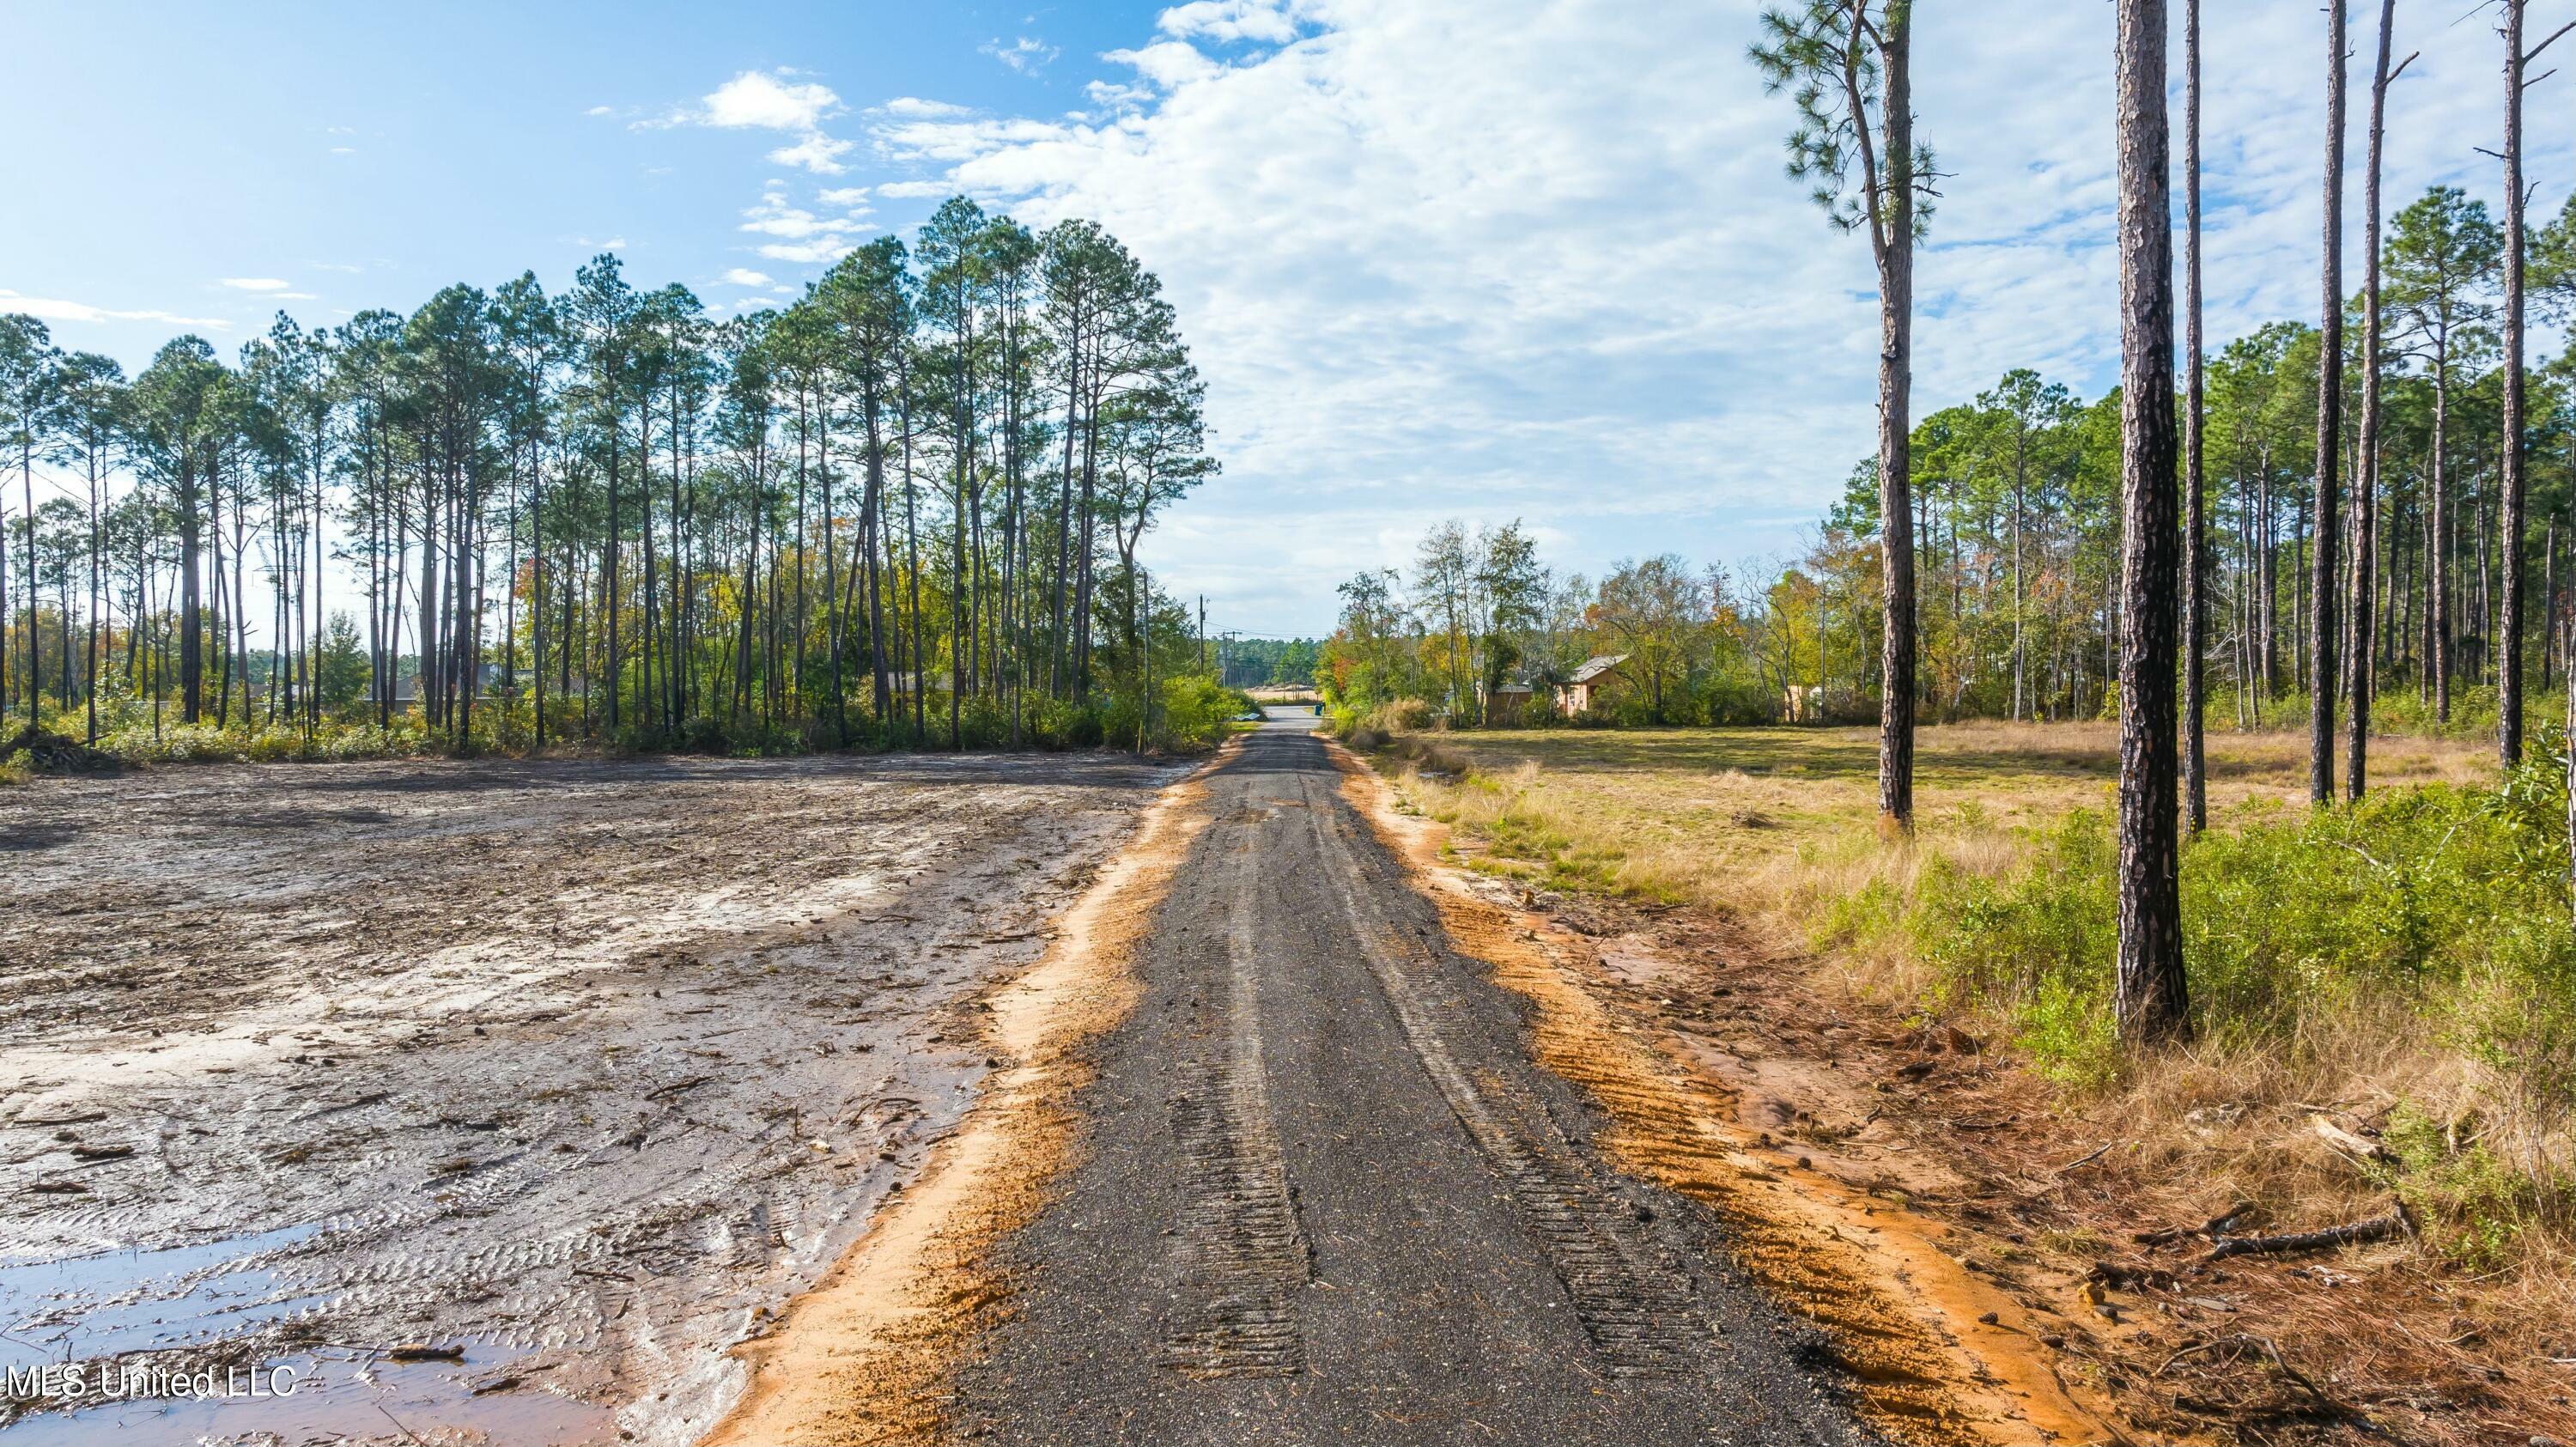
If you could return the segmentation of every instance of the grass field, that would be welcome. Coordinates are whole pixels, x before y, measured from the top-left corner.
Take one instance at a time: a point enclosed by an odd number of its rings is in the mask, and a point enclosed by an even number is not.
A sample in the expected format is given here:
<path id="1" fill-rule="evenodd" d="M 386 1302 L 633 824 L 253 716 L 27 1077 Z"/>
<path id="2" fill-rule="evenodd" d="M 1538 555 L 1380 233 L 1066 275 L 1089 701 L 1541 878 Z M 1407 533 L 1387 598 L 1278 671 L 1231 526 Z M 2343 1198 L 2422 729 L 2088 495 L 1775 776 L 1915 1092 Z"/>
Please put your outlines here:
<path id="1" fill-rule="evenodd" d="M 2283 733 L 2210 735 L 2211 830 L 2184 855 L 2185 931 L 2198 1037 L 2188 1049 L 2141 1059 L 2120 1048 L 2108 1011 L 2115 904 L 2110 882 L 2117 736 L 2109 724 L 1926 727 L 1919 736 L 1916 838 L 1891 845 L 1877 837 L 1874 731 L 1783 729 L 1511 732 L 1402 735 L 1390 748 L 1413 806 L 1454 825 L 1471 866 L 1545 887 L 1700 907 L 1730 918 L 1742 947 L 1883 1006 L 1969 1021 L 2022 1047 L 2019 1057 L 2077 1097 L 2164 1121 L 2178 1134 L 2192 1111 L 2305 1123 L 2296 1106 L 2327 1102 L 2384 1131 L 2407 1165 L 2363 1181 L 2422 1207 L 2443 1249 L 2467 1266 L 2541 1266 L 2551 1278 L 2576 1281 L 2576 953 L 2564 897 L 2563 795 L 2541 767 L 2503 787 L 2483 742 L 2397 737 L 2376 741 L 2370 803 L 2308 810 L 2305 738 Z M 2235 1144 L 2258 1172 L 2265 1144 L 2250 1134 Z"/>
<path id="2" fill-rule="evenodd" d="M 1815 863 L 1876 826 L 1877 739 L 1873 729 L 1711 729 L 1501 731 L 1421 736 L 1427 802 L 1494 845 L 1493 867 L 1624 889 L 1651 898 L 1712 904 L 1758 917 L 1807 898 Z M 2013 831 L 2054 824 L 2074 809 L 2112 809 L 2118 745 L 2114 724 L 1973 724 L 1924 728 L 1918 735 L 1916 806 L 1921 846 L 1996 868 L 2019 853 Z M 2260 817 L 2306 799 L 2306 739 L 2287 733 L 2212 733 L 2208 745 L 2211 809 L 2215 819 Z M 2495 771 L 2486 745 L 2446 739 L 2386 738 L 2374 742 L 2374 783 L 2382 788 L 2489 780 Z"/>

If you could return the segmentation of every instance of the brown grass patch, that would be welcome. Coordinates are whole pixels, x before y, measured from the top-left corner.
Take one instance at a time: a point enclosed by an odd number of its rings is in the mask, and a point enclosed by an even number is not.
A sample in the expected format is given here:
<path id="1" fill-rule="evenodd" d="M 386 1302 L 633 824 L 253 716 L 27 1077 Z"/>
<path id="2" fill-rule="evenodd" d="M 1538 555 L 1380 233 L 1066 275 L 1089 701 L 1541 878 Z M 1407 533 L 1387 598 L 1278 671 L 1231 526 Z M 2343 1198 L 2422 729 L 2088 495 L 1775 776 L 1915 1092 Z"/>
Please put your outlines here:
<path id="1" fill-rule="evenodd" d="M 2367 998 L 2302 1014 L 2293 1041 L 2183 1050 L 2138 1063 L 2111 1088 L 2064 1092 L 2021 1068 L 2009 1049 L 1947 1049 L 1945 1032 L 1993 1036 L 1993 1021 L 1924 1019 L 1935 975 L 1894 935 L 1857 947 L 1824 941 L 1817 924 L 1839 900 L 1876 885 L 1906 899 L 1935 861 L 1973 875 L 2003 877 L 2033 857 L 2029 835 L 2079 808 L 2109 809 L 2117 758 L 2111 726 L 1975 724 L 1922 729 L 1916 839 L 1892 848 L 1875 838 L 1875 737 L 1870 730 L 1722 730 L 1450 734 L 1438 745 L 1471 765 L 1466 778 L 1428 777 L 1389 761 L 1402 809 L 1456 826 L 1444 854 L 1580 926 L 1599 965 L 1573 971 L 1587 993 L 1624 1011 L 1677 1067 L 1717 1087 L 1718 1113 L 1785 1185 L 1784 1153 L 1872 1200 L 1900 1203 L 1943 1254 L 2010 1296 L 2041 1329 L 2027 1346 L 2091 1404 L 2146 1438 L 2275 1443 L 2362 1440 L 2373 1430 L 2424 1444 L 2525 1444 L 2537 1435 L 2575 1441 L 2576 1259 L 2555 1230 L 2530 1235 L 2505 1271 L 2462 1272 L 2409 1240 L 2329 1252 L 2210 1261 L 2207 1240 L 2137 1243 L 2137 1232 L 2197 1225 L 2250 1201 L 2252 1230 L 2295 1232 L 2385 1212 L 2388 1181 L 2319 1138 L 2314 1117 L 2367 1134 L 2404 1099 L 2473 1133 L 2497 1122 L 2471 1113 L 2476 1066 L 2399 1000 Z M 2212 815 L 2305 803 L 2305 739 L 2288 734 L 2212 734 Z M 2480 743 L 2393 736 L 2374 741 L 2375 786 L 2486 783 L 2493 767 Z M 1691 1175 L 1646 1151 L 1641 1166 Z M 1539 931 L 1560 955 L 1569 936 Z"/>
<path id="2" fill-rule="evenodd" d="M 1417 866 L 1417 886 L 1436 904 L 1453 941 L 1536 1007 L 1532 1041 L 1539 1063 L 1585 1089 L 1617 1122 L 1604 1147 L 1621 1167 L 1708 1205 L 1727 1224 L 1736 1258 L 1775 1298 L 1825 1331 L 1865 1418 L 1899 1440 L 1930 1444 L 2010 1444 L 2107 1441 L 2116 1436 L 2027 1345 L 2042 1330 L 2017 1300 L 1967 1271 L 1931 1239 L 1936 1226 L 1823 1173 L 1769 1135 L 1734 1127 L 1719 1089 L 1652 1048 L 1573 975 L 1570 959 L 1600 960 L 1578 934 L 1533 915 L 1511 913 L 1470 891 L 1455 875 L 1434 870 L 1442 832 L 1396 814 L 1372 778 L 1350 763 L 1345 788 L 1391 849 Z"/>

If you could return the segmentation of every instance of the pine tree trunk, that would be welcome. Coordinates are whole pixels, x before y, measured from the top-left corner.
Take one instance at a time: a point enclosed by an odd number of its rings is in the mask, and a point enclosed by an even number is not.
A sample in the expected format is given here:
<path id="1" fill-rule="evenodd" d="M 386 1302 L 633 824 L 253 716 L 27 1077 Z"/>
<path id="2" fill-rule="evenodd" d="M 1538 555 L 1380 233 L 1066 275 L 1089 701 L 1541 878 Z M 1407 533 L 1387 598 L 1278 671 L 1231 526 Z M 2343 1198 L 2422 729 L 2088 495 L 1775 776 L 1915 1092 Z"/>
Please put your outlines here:
<path id="1" fill-rule="evenodd" d="M 1879 446 L 1884 614 L 1879 777 L 1882 833 L 1911 832 L 1916 665 L 1914 559 L 1910 497 L 1910 346 L 1915 182 L 1910 87 L 1910 0 L 1898 0 L 1889 7 L 1884 45 L 1886 208 L 1880 259 L 1882 335 L 1879 382 Z"/>
<path id="2" fill-rule="evenodd" d="M 2184 810 L 2186 827 L 2195 834 L 2206 827 L 2207 803 L 2204 735 L 2205 683 L 2204 639 L 2207 627 L 2204 433 L 2205 377 L 2202 276 L 2200 0 L 2185 0 L 2186 194 L 2186 415 L 2184 420 L 2186 508 L 2182 585 L 2184 602 L 2183 721 Z"/>
<path id="3" fill-rule="evenodd" d="M 2122 275 L 2123 507 L 2120 685 L 2119 879 L 2116 1010 L 2123 1036 L 2137 1042 L 2176 1038 L 2187 1028 L 2178 882 L 2176 651 L 2179 545 L 2175 491 L 2177 442 L 2172 381 L 2173 305 L 2164 0 L 2120 0 L 2118 14 L 2119 249 Z"/>
<path id="4" fill-rule="evenodd" d="M 2383 0 L 2368 127 L 2365 196 L 2366 228 L 2362 365 L 2364 369 L 2353 520 L 2353 599 L 2354 646 L 2348 661 L 2351 711 L 2347 742 L 2346 797 L 2358 802 L 2366 792 L 2368 739 L 2375 681 L 2377 611 L 2374 600 L 2377 554 L 2375 530 L 2382 406 L 2381 191 L 2386 96 L 2392 77 L 2390 68 L 2395 0 Z"/>
<path id="5" fill-rule="evenodd" d="M 2341 264 L 2347 42 L 2345 0 L 2330 0 L 2328 27 L 2327 131 L 2324 181 L 2323 274 L 2313 516 L 2313 551 L 2309 563 L 2309 596 L 2310 792 L 2312 803 L 2325 804 L 2333 797 L 2334 712 L 2337 670 L 2337 555 L 2342 419 L 2343 354 Z"/>
<path id="6" fill-rule="evenodd" d="M 2523 98 L 2526 58 L 2522 48 L 2527 0 L 2501 0 L 2506 82 L 2504 143 L 2503 316 L 2502 482 L 2498 534 L 2500 589 L 2496 619 L 2498 710 L 2497 741 L 2500 766 L 2509 770 L 2521 761 L 2523 735 L 2523 535 L 2525 515 L 2525 198 L 2522 161 Z"/>

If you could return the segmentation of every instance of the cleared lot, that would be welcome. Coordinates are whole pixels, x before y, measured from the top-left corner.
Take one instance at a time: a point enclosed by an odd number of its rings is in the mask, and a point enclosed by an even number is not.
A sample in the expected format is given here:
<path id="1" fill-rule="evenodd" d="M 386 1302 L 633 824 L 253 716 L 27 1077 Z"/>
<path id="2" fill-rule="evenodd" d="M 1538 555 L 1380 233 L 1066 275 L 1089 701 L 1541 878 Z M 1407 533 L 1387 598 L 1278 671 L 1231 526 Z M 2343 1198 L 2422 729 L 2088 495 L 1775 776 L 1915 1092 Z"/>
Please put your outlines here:
<path id="1" fill-rule="evenodd" d="M 102 782 L 37 781 L 0 801 L 0 1363 L 287 1364 L 305 1373 L 292 1397 L 0 1409 L 7 1443 L 217 1438 L 688 1441 L 738 1389 L 740 1367 L 724 1353 L 829 1264 L 956 1116 L 985 1062 L 963 1022 L 979 990 L 1040 953 L 1048 919 L 1089 877 L 1169 771 L 1105 757 L 294 766 L 165 769 Z"/>

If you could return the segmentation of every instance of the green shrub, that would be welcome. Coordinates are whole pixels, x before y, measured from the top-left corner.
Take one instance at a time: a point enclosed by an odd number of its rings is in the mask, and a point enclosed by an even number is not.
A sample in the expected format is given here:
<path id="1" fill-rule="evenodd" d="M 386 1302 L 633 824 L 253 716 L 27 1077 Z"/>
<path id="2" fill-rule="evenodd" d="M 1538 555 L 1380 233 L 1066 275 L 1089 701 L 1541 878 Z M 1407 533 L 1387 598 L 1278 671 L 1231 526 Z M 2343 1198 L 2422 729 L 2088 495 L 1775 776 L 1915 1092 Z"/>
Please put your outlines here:
<path id="1" fill-rule="evenodd" d="M 1223 738 L 1232 719 L 1255 706 L 1246 695 L 1221 685 L 1216 679 L 1201 674 L 1171 678 L 1162 687 L 1155 724 L 1159 743 L 1170 749 L 1201 749 Z"/>

